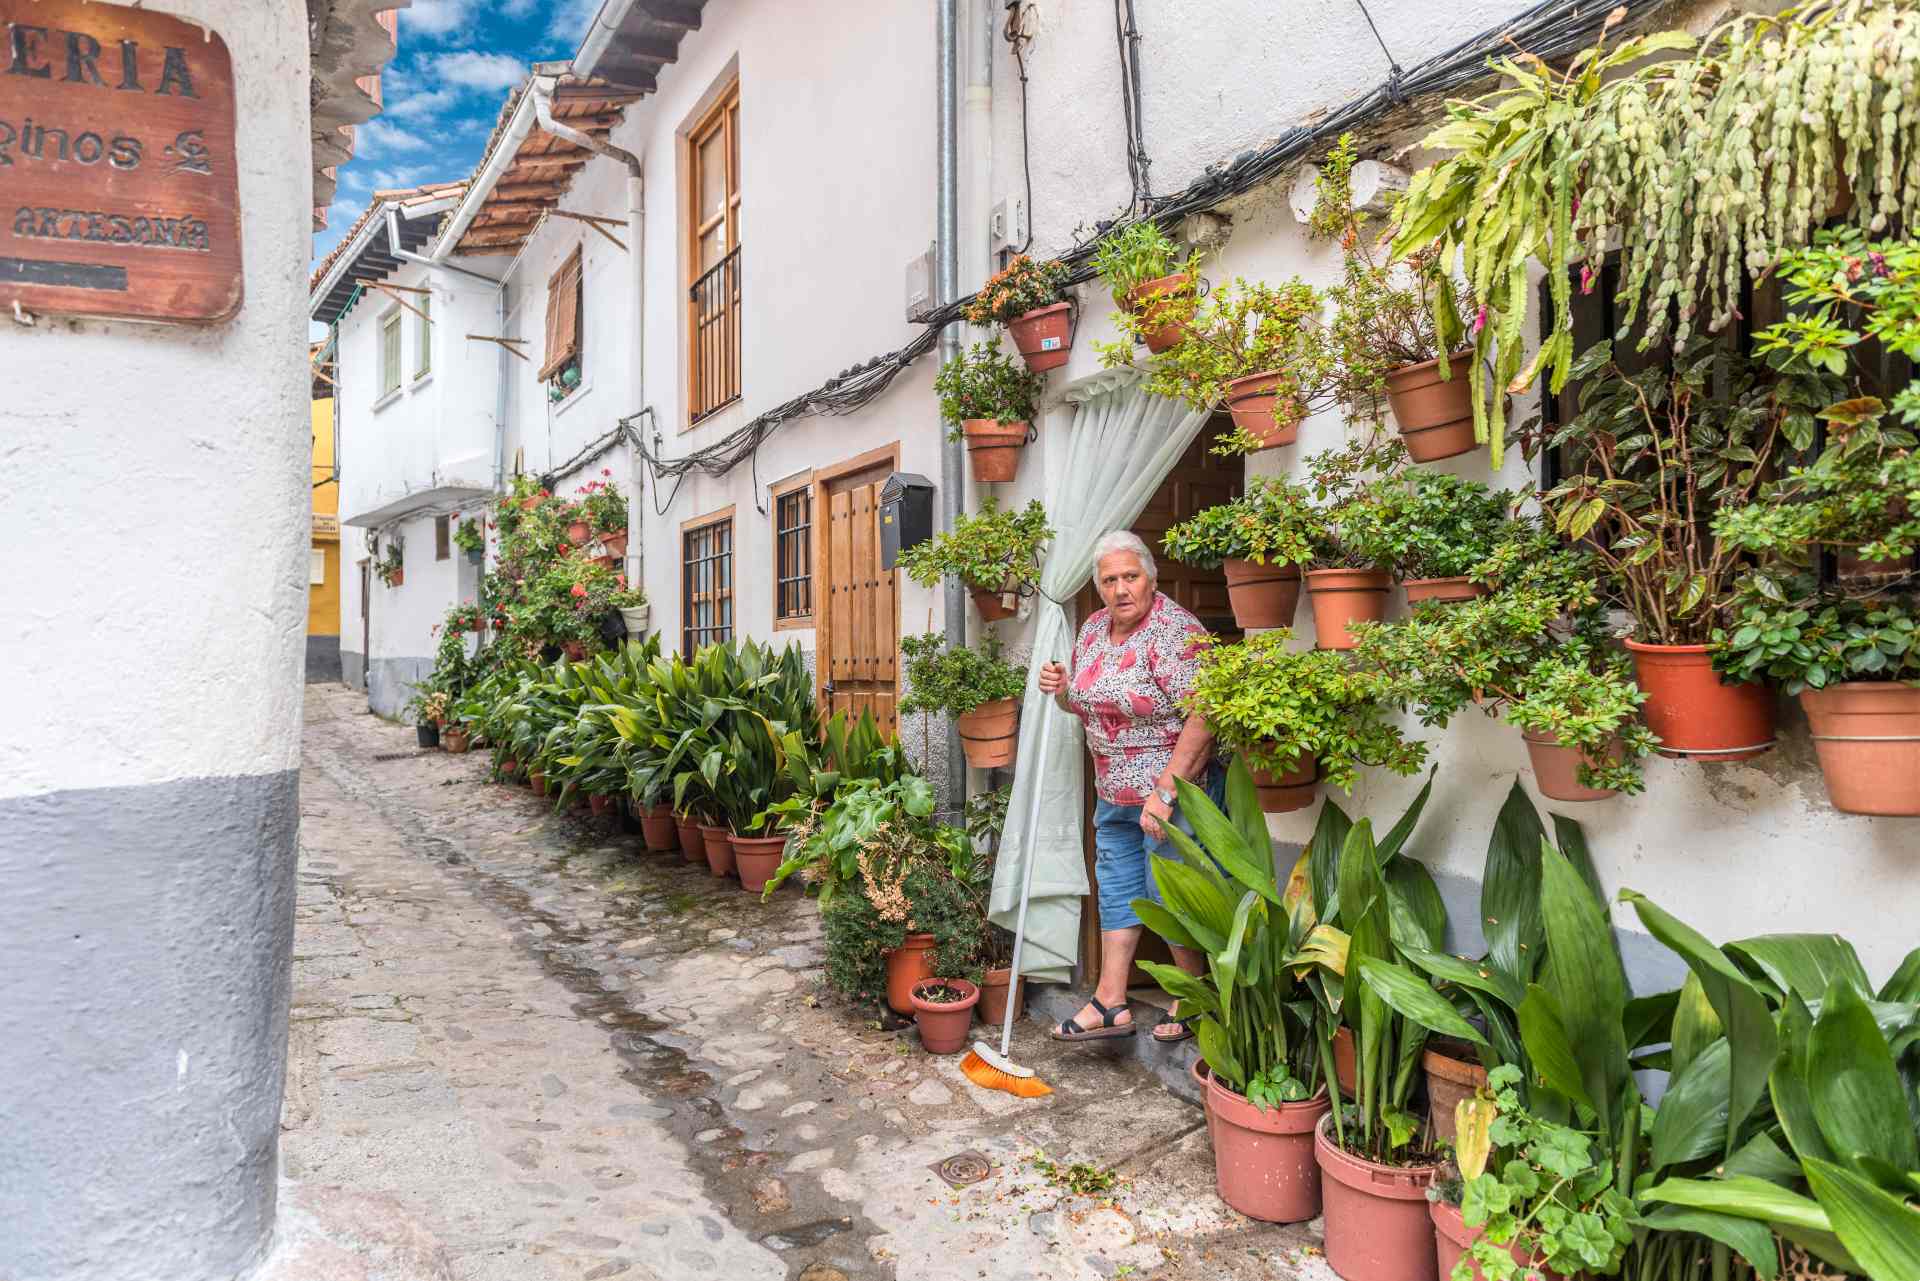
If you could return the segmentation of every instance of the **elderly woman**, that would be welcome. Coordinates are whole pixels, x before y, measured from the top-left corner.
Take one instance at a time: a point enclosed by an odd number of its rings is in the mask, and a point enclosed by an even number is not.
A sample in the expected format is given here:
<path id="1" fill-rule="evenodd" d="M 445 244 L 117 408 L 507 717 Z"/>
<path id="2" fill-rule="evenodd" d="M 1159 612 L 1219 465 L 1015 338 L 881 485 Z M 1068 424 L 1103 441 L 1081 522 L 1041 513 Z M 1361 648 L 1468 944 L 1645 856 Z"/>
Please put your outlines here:
<path id="1" fill-rule="evenodd" d="M 1042 666 L 1037 687 L 1082 720 L 1093 757 L 1097 801 L 1094 818 L 1102 963 L 1093 1001 L 1052 1032 L 1056 1040 L 1089 1041 L 1135 1035 L 1125 990 L 1143 927 L 1131 903 L 1144 897 L 1160 902 L 1148 855 L 1177 856 L 1164 832 L 1170 821 L 1191 835 L 1192 827 L 1177 811 L 1176 778 L 1202 786 L 1217 804 L 1223 801 L 1224 775 L 1214 757 L 1211 734 L 1200 715 L 1185 715 L 1179 706 L 1192 690 L 1203 627 L 1190 613 L 1157 591 L 1157 566 L 1147 546 L 1135 535 L 1122 531 L 1106 535 L 1096 546 L 1094 584 L 1104 604 L 1080 628 L 1068 668 L 1057 662 Z M 1152 1033 L 1157 1041 L 1172 1043 L 1193 1036 L 1189 1020 L 1178 1018 L 1178 1006 Z M 1173 945 L 1174 962 L 1191 974 L 1201 973 L 1202 955 Z"/>

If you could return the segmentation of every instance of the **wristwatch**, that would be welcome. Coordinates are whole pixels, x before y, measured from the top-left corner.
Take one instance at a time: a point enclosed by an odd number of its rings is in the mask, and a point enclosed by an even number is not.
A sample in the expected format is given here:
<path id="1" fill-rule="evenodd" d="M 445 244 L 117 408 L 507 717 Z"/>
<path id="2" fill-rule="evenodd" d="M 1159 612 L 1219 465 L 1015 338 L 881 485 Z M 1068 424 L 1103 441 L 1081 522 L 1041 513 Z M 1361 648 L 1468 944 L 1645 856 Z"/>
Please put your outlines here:
<path id="1" fill-rule="evenodd" d="M 1169 788 L 1155 787 L 1155 795 L 1162 803 L 1171 807 L 1177 803 L 1177 792 Z"/>

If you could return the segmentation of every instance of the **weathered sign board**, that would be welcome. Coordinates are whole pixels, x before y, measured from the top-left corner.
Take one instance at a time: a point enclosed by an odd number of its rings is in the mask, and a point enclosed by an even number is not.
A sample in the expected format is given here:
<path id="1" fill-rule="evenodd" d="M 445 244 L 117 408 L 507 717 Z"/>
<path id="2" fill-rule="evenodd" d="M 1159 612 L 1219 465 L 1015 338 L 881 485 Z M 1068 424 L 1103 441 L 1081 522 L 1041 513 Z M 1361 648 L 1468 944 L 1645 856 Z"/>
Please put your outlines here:
<path id="1" fill-rule="evenodd" d="M 0 0 L 0 302 L 0 315 L 20 308 L 32 313 L 203 323 L 229 320 L 240 308 L 243 287 L 236 153 L 234 84 L 230 53 L 219 34 L 172 16 L 99 0 Z"/>

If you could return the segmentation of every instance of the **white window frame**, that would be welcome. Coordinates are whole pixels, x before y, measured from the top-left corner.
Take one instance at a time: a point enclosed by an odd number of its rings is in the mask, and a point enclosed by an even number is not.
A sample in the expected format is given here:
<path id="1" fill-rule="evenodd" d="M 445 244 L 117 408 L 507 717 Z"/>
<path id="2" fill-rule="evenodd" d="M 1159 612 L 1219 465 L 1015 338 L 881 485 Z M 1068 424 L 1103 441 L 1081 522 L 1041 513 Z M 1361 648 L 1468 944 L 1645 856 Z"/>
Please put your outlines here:
<path id="1" fill-rule="evenodd" d="M 380 381 L 377 399 L 383 400 L 399 390 L 403 381 L 401 364 L 404 350 L 402 338 L 401 309 L 396 305 L 380 313 L 378 318 L 379 362 Z"/>

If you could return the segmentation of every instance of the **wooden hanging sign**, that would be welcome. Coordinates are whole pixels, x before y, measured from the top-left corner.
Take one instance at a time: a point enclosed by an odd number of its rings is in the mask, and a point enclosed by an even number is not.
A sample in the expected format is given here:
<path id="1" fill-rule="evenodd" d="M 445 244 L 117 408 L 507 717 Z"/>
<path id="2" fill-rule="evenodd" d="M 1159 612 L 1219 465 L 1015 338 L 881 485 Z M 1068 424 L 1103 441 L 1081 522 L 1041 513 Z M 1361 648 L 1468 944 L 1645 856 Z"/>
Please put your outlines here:
<path id="1" fill-rule="evenodd" d="M 0 293 L 0 317 L 13 311 L 207 324 L 232 318 L 241 306 L 243 287 L 236 152 L 234 79 L 229 49 L 217 33 L 172 16 L 99 0 L 0 0 Z"/>

